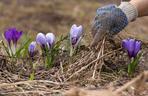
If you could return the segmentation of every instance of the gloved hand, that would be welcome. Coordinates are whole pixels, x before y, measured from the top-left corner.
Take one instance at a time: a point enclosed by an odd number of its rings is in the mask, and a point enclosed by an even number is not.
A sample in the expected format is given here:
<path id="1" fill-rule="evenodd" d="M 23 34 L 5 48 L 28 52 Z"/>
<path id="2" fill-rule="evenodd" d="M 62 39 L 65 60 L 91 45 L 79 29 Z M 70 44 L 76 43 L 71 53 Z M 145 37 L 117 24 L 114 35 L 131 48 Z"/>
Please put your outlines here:
<path id="1" fill-rule="evenodd" d="M 135 20 L 138 15 L 138 13 L 137 8 L 128 2 L 122 2 L 118 7 L 115 5 L 108 5 L 97 9 L 97 13 L 92 25 L 92 31 L 93 41 L 91 43 L 91 47 L 92 47 L 98 44 L 98 43 L 107 33 L 108 37 L 110 35 L 114 35 L 118 33 L 124 29 L 128 24 L 131 21 Z"/>

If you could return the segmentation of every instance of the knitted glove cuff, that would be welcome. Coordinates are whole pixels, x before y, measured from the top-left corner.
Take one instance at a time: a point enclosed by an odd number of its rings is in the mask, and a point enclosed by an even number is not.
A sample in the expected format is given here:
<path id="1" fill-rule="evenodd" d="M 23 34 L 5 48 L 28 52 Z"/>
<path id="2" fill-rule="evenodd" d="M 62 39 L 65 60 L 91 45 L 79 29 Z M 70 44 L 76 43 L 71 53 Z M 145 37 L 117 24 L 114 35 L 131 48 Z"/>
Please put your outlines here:
<path id="1" fill-rule="evenodd" d="M 125 13 L 128 19 L 128 22 L 134 21 L 138 16 L 138 11 L 136 7 L 130 3 L 128 2 L 121 2 L 121 4 L 117 7 L 119 8 Z"/>

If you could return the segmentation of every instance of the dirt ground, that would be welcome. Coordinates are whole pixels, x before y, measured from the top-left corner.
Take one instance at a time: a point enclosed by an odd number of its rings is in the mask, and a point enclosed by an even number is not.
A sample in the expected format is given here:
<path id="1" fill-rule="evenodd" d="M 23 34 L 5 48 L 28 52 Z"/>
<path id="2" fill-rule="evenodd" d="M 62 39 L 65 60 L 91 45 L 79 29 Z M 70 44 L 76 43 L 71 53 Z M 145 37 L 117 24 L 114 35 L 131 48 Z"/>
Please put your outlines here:
<path id="1" fill-rule="evenodd" d="M 135 21 L 129 24 L 129 26 L 115 37 L 114 42 L 107 41 L 102 45 L 103 49 L 98 50 L 94 52 L 87 47 L 92 39 L 90 33 L 91 23 L 95 15 L 95 12 L 97 8 L 111 3 L 120 4 L 120 0 L 0 0 L 0 33 L 2 34 L 6 28 L 14 26 L 21 30 L 23 30 L 25 34 L 34 39 L 38 32 L 48 33 L 46 32 L 53 32 L 56 36 L 65 35 L 68 33 L 72 24 L 80 24 L 84 26 L 85 35 L 83 42 L 85 46 L 81 49 L 79 54 L 72 58 L 68 57 L 66 52 L 62 52 L 59 56 L 57 60 L 54 67 L 49 70 L 43 67 L 42 57 L 36 59 L 39 64 L 36 70 L 36 75 L 35 80 L 29 82 L 28 78 L 30 73 L 30 61 L 27 59 L 19 59 L 15 61 L 6 56 L 0 55 L 0 96 L 64 96 L 60 94 L 68 89 L 75 87 L 73 86 L 84 88 L 86 88 L 86 92 L 82 89 L 77 88 L 71 91 L 77 94 L 77 89 L 84 94 L 78 95 L 67 95 L 70 96 L 92 96 L 92 90 L 111 89 L 115 90 L 119 88 L 131 80 L 135 77 L 139 76 L 140 79 L 136 80 L 134 84 L 143 80 L 145 82 L 148 75 L 140 75 L 144 70 L 148 70 L 148 45 L 147 47 L 148 40 L 147 35 L 148 37 L 148 17 L 139 18 Z M 143 49 L 142 47 L 143 54 L 139 65 L 134 76 L 129 78 L 125 70 L 128 62 L 128 58 L 126 53 L 121 47 L 121 39 L 129 37 L 136 38 L 143 41 L 143 45 Z M 145 83 L 138 83 L 141 90 L 141 86 L 146 90 L 142 90 L 138 91 L 141 95 L 134 95 L 135 89 L 130 88 L 130 90 L 125 89 L 122 96 L 148 96 L 147 90 L 144 86 Z M 98 60 L 97 57 L 100 51 L 103 55 Z M 97 92 L 94 96 L 99 96 Z M 110 83 L 113 85 L 110 88 Z M 2 35 L 0 37 L 2 40 Z M 100 67 L 102 68 L 100 72 Z M 96 64 L 102 64 L 100 65 Z"/>

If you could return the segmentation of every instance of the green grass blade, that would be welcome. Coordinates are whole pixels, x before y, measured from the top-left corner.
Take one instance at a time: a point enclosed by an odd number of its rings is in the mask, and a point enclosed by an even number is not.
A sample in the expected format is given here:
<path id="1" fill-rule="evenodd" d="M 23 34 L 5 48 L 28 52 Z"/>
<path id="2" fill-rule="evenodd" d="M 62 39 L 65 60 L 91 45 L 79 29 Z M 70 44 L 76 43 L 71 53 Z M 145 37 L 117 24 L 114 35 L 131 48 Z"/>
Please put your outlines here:
<path id="1" fill-rule="evenodd" d="M 28 47 L 31 41 L 31 39 L 28 39 L 27 41 L 23 43 L 19 49 L 19 50 L 16 51 L 15 56 L 18 57 L 22 56 L 26 56 L 26 55 L 28 52 Z"/>

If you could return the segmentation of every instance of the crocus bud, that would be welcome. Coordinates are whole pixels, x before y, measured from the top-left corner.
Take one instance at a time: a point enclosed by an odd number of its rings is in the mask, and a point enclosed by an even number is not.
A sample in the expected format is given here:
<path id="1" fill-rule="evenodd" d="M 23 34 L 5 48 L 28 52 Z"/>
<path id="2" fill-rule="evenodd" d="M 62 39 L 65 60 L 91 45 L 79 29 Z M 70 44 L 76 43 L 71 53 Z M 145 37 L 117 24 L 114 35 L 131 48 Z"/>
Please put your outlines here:
<path id="1" fill-rule="evenodd" d="M 126 39 L 122 41 L 122 45 L 124 49 L 126 49 L 130 58 L 134 57 L 135 58 L 140 50 L 141 48 L 141 42 L 134 39 Z"/>
<path id="2" fill-rule="evenodd" d="M 47 33 L 46 36 L 46 40 L 49 48 L 50 48 L 54 45 L 55 41 L 55 35 L 52 33 Z"/>
<path id="3" fill-rule="evenodd" d="M 28 49 L 29 53 L 30 58 L 31 57 L 34 57 L 35 53 L 36 46 L 36 42 L 34 41 L 32 42 L 31 42 Z"/>
<path id="4" fill-rule="evenodd" d="M 70 30 L 70 41 L 73 47 L 76 47 L 78 43 L 79 43 L 81 38 L 83 34 L 83 30 L 82 25 L 78 26 L 75 24 L 73 25 L 72 26 Z"/>
<path id="5" fill-rule="evenodd" d="M 36 37 L 36 41 L 38 45 L 39 44 L 41 47 L 41 48 L 45 49 L 47 44 L 46 40 L 46 36 L 42 33 L 38 33 Z"/>
<path id="6" fill-rule="evenodd" d="M 11 45 L 10 46 L 11 41 L 12 41 L 16 47 L 18 41 L 22 35 L 23 34 L 22 31 L 19 31 L 15 28 L 8 28 L 5 32 L 4 34 L 5 38 L 7 41 L 10 47 Z"/>

